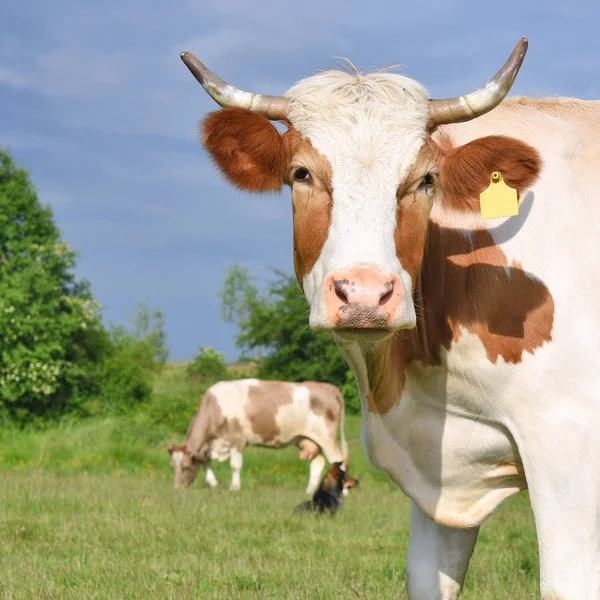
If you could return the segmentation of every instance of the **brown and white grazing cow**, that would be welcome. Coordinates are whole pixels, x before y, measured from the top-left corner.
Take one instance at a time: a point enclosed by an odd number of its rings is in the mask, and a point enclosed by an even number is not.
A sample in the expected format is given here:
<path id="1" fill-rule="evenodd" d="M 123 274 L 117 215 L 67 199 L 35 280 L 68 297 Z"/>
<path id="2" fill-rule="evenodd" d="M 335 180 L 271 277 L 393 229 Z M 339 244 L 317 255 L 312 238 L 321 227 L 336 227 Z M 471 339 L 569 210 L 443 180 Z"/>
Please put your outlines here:
<path id="1" fill-rule="evenodd" d="M 244 448 L 248 445 L 281 448 L 295 444 L 301 449 L 300 458 L 310 460 L 310 475 L 306 493 L 313 494 L 318 486 L 321 473 L 325 465 L 325 456 L 330 463 L 341 461 L 348 465 L 348 452 L 344 429 L 344 399 L 338 388 L 330 384 L 315 382 L 294 383 L 253 379 L 218 382 L 207 390 L 189 427 L 183 444 L 169 447 L 176 487 L 188 487 L 196 478 L 200 465 L 204 466 L 208 486 L 215 487 L 218 483 L 210 465 L 211 459 L 223 461 L 229 458 L 232 472 L 231 490 L 239 490 Z M 340 432 L 341 450 L 337 442 L 338 428 Z"/>
<path id="2" fill-rule="evenodd" d="M 481 523 L 508 497 L 528 487 L 538 535 L 542 597 L 567 600 L 600 599 L 600 253 L 596 247 L 600 234 L 600 101 L 515 98 L 504 102 L 525 56 L 527 41 L 523 38 L 499 73 L 480 90 L 457 98 L 430 100 L 423 86 L 408 78 L 387 72 L 365 73 L 327 70 L 302 81 L 280 98 L 247 93 L 227 85 L 187 52 L 181 58 L 207 91 L 224 109 L 205 117 L 202 141 L 221 172 L 237 187 L 254 192 L 278 191 L 285 182 L 292 190 L 295 271 L 309 304 L 312 328 L 331 331 L 356 375 L 363 407 L 363 441 L 371 462 L 390 476 L 412 500 L 407 585 L 410 599 L 453 599 L 459 595 Z M 522 198 L 518 216 L 485 220 L 480 215 L 480 194 L 491 185 L 495 170 Z M 284 123 L 288 130 L 281 135 L 268 119 Z"/>

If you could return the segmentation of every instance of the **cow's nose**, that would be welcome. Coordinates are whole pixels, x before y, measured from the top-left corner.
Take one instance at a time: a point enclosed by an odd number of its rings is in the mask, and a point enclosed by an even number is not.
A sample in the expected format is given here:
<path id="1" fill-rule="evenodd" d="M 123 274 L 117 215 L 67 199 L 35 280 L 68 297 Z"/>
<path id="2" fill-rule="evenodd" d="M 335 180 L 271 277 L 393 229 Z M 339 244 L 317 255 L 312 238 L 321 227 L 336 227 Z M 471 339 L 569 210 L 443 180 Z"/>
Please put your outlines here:
<path id="1" fill-rule="evenodd" d="M 391 300 L 393 292 L 394 283 L 390 278 L 382 277 L 375 277 L 371 274 L 362 274 L 361 280 L 342 275 L 342 278 L 333 278 L 333 285 L 335 294 L 341 306 L 353 303 L 365 306 L 383 306 Z M 366 281 L 367 277 L 371 281 Z"/>
<path id="2" fill-rule="evenodd" d="M 394 275 L 381 273 L 370 269 L 362 269 L 345 272 L 333 272 L 327 278 L 325 284 L 325 303 L 328 320 L 334 327 L 345 328 L 386 328 L 394 318 L 402 302 L 402 286 L 398 277 Z"/>

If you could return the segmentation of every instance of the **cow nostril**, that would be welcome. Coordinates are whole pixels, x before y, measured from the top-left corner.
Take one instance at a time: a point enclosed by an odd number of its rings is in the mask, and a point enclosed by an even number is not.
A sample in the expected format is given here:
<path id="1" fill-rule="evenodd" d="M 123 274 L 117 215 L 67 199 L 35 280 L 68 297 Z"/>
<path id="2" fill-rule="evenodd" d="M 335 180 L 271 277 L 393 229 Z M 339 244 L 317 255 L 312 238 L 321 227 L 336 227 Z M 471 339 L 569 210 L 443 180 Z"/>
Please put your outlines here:
<path id="1" fill-rule="evenodd" d="M 389 290 L 380 298 L 379 303 L 380 306 L 384 306 L 391 298 L 393 293 L 393 284 L 391 283 L 387 285 L 389 285 Z"/>
<path id="2" fill-rule="evenodd" d="M 339 300 L 345 304 L 348 304 L 348 297 L 344 289 L 345 283 L 346 285 L 348 281 L 334 280 L 334 287 L 336 295 Z"/>
<path id="3" fill-rule="evenodd" d="M 348 299 L 345 293 L 340 289 L 336 287 L 335 290 L 336 295 L 339 300 L 345 304 L 348 304 Z"/>

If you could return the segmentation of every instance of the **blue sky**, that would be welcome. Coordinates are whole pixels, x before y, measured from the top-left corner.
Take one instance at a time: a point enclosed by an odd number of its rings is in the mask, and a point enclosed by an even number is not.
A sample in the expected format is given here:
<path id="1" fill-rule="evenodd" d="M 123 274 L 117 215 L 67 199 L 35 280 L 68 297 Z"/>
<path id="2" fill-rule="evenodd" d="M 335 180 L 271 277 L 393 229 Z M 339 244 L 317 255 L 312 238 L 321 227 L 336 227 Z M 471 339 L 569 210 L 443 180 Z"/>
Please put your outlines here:
<path id="1" fill-rule="evenodd" d="M 531 47 L 512 93 L 600 98 L 600 36 L 596 33 L 600 7 L 595 1 L 561 3 L 551 8 L 543 1 L 465 2 L 459 0 L 399 1 L 308 0 L 293 3 L 282 0 L 211 0 L 171 2 L 144 0 L 88 2 L 31 0 L 3 4 L 0 25 L 0 145 L 9 146 L 17 160 L 29 168 L 42 202 L 49 204 L 66 239 L 80 252 L 77 272 L 91 281 L 108 321 L 125 322 L 139 301 L 165 312 L 172 359 L 189 359 L 200 344 L 213 346 L 236 358 L 232 327 L 220 320 L 218 296 L 226 268 L 236 262 L 249 266 L 258 277 L 268 276 L 269 265 L 292 272 L 290 196 L 252 196 L 234 191 L 217 177 L 196 138 L 198 120 L 215 107 L 178 58 L 181 51 L 189 49 L 222 77 L 240 88 L 279 95 L 299 79 L 334 64 L 337 56 L 346 56 L 363 70 L 400 62 L 404 73 L 422 82 L 433 96 L 457 95 L 479 87 L 500 67 L 520 37 L 528 36 Z"/>

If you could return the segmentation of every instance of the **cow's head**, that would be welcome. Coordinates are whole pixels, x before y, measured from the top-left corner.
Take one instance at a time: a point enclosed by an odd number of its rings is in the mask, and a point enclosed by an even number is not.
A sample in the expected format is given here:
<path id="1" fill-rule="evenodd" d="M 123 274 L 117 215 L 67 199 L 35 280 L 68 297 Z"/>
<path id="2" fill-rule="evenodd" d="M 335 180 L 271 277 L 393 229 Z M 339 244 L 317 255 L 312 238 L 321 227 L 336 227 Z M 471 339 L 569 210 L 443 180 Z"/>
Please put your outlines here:
<path id="1" fill-rule="evenodd" d="M 295 273 L 310 305 L 310 324 L 314 329 L 332 330 L 340 339 L 383 339 L 398 330 L 416 327 L 413 292 L 424 254 L 430 213 L 435 205 L 445 210 L 478 211 L 480 194 L 489 184 L 492 171 L 501 171 L 507 184 L 522 191 L 534 181 L 541 165 L 537 151 L 516 139 L 494 136 L 480 138 L 455 149 L 431 137 L 438 125 L 467 121 L 494 109 L 508 93 L 525 56 L 527 41 L 521 40 L 504 66 L 486 86 L 464 97 L 430 101 L 422 85 L 403 76 L 382 72 L 367 74 L 329 70 L 299 82 L 283 98 L 246 93 L 226 84 L 189 53 L 182 53 L 182 60 L 223 110 L 209 114 L 203 122 L 203 142 L 219 169 L 232 184 L 250 192 L 274 192 L 286 184 L 292 189 Z M 268 120 L 279 120 L 288 128 L 282 135 Z"/>
<path id="2" fill-rule="evenodd" d="M 174 471 L 174 487 L 178 488 L 182 487 L 187 488 L 193 483 L 197 476 L 200 467 L 206 460 L 206 458 L 196 454 L 192 454 L 185 445 L 170 445 L 167 449 L 171 456 L 170 464 Z"/>

